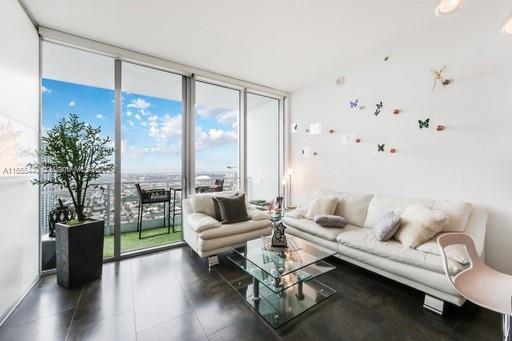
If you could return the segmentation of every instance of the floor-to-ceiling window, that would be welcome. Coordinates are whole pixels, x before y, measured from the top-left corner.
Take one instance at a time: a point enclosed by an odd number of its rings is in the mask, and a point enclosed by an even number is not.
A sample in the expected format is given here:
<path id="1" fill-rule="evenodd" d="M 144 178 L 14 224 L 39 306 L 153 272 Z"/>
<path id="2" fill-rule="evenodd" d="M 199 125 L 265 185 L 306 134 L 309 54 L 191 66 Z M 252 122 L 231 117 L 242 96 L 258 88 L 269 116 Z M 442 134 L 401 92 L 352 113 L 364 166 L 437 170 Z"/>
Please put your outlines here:
<path id="1" fill-rule="evenodd" d="M 183 108 L 182 103 L 182 76 L 129 63 L 122 63 L 122 132 L 121 167 L 122 171 L 121 184 L 121 253 L 172 243 L 181 239 L 181 191 L 182 177 L 181 173 Z M 150 193 L 146 198 L 141 197 L 143 192 Z M 157 203 L 146 203 L 145 201 L 157 201 Z"/>
<path id="2" fill-rule="evenodd" d="M 206 192 L 224 190 L 239 190 L 239 131 L 240 101 L 241 91 L 197 81 L 195 88 L 196 105 L 195 118 L 195 192 Z"/>
<path id="3" fill-rule="evenodd" d="M 114 97 L 114 59 L 101 55 L 50 43 L 44 43 L 43 48 L 44 58 L 42 68 L 42 123 L 41 132 L 43 136 L 61 120 L 69 118 L 71 113 L 78 115 L 79 120 L 94 127 L 101 127 L 101 136 L 109 137 L 113 144 L 115 132 Z M 87 216 L 105 220 L 105 251 L 113 247 L 113 242 L 110 237 L 113 233 L 114 199 L 114 174 L 103 174 L 96 182 L 102 185 L 103 189 L 89 189 L 85 203 Z M 72 207 L 72 200 L 67 190 L 56 186 L 41 187 L 41 198 L 40 227 L 42 242 L 42 270 L 50 269 L 55 267 L 55 240 L 50 236 L 49 225 L 49 212 L 58 206 L 58 199 L 62 200 L 64 205 Z M 104 252 L 105 259 L 113 255 L 108 252 Z"/>
<path id="4" fill-rule="evenodd" d="M 258 95 L 247 94 L 247 105 L 242 107 L 243 88 L 215 84 L 215 82 L 195 80 L 192 75 L 181 75 L 131 62 L 116 60 L 112 57 L 44 41 L 42 57 L 42 136 L 62 119 L 74 114 L 87 125 L 101 128 L 101 136 L 109 138 L 116 151 L 112 156 L 112 161 L 120 171 L 115 174 L 103 174 L 96 182 L 102 187 L 88 192 L 85 205 L 87 216 L 105 220 L 104 259 L 116 258 L 125 254 L 167 245 L 182 240 L 181 217 L 181 199 L 187 194 L 181 191 L 182 185 L 193 186 L 190 193 L 237 190 L 247 182 L 249 195 L 253 199 L 271 199 L 279 193 L 279 134 L 280 100 Z M 49 212 L 57 207 L 59 199 L 67 206 L 72 207 L 72 201 L 65 189 L 41 186 L 41 216 L 40 229 L 42 248 L 42 270 L 55 268 L 55 240 L 49 234 Z M 240 131 L 246 131 L 247 154 L 241 146 L 244 135 Z M 240 179 L 242 168 L 247 163 L 246 179 Z M 240 129 L 241 117 L 246 117 L 245 130 Z"/>
<path id="5" fill-rule="evenodd" d="M 247 109 L 246 117 L 247 147 L 246 157 L 247 167 L 247 194 L 251 200 L 265 200 L 269 201 L 277 197 L 279 193 L 279 171 L 280 143 L 279 139 L 280 105 L 279 100 L 255 94 L 248 93 L 246 97 L 247 103 L 246 105 Z"/>

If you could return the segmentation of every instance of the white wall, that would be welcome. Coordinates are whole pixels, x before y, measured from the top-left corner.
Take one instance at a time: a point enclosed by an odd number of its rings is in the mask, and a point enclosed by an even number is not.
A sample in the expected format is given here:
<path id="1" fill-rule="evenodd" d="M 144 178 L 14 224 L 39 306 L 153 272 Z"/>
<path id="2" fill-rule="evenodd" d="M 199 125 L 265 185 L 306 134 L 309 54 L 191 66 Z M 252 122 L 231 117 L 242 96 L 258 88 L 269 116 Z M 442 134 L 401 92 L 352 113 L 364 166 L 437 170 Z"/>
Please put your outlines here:
<path id="1" fill-rule="evenodd" d="M 512 273 L 512 135 L 512 40 L 500 34 L 500 24 L 506 13 L 495 13 L 492 7 L 472 12 L 469 6 L 454 17 L 441 19 L 426 33 L 399 41 L 351 63 L 346 64 L 321 79 L 293 92 L 291 121 L 299 123 L 299 132 L 291 134 L 292 167 L 294 176 L 293 191 L 294 204 L 305 203 L 311 192 L 318 188 L 330 188 L 347 191 L 375 193 L 394 196 L 455 199 L 466 200 L 487 210 L 489 214 L 486 248 L 488 262 L 497 269 Z M 447 76 L 454 79 L 454 84 L 431 91 L 432 83 L 431 69 L 447 64 Z M 307 125 L 317 122 L 322 124 L 323 134 L 313 136 L 303 132 Z M 344 132 L 361 138 L 363 143 L 348 145 L 342 144 Z M 417 119 L 431 118 L 431 129 L 419 131 Z M 349 101 L 358 98 L 367 110 L 349 110 Z M 300 156 L 300 150 L 305 146 L 319 155 L 306 158 Z M 377 117 L 372 115 L 376 103 L 381 100 L 384 104 L 384 111 Z M 344 75 L 346 80 L 342 88 L 335 84 L 339 75 Z M 386 153 L 376 153 L 378 143 L 386 143 Z M 437 132 L 434 127 L 439 124 L 447 126 L 445 131 Z M 399 151 L 392 156 L 388 151 L 391 146 Z M 396 108 L 403 110 L 398 116 L 391 113 Z M 334 134 L 327 133 L 327 129 L 336 129 Z M 382 59 L 386 56 L 391 58 L 386 62 Z"/>
<path id="2" fill-rule="evenodd" d="M 17 150 L 3 150 L 0 184 L 0 319 L 30 286 L 39 275 L 38 220 L 38 188 L 30 184 L 30 177 L 26 175 L 5 175 L 5 166 L 19 167 L 26 158 L 20 156 L 19 150 L 35 151 L 37 147 L 39 123 L 39 85 L 38 36 L 34 27 L 16 0 L 3 0 L 0 5 L 0 125 L 3 133 L 7 131 L 15 132 L 9 136 L 0 134 L 0 148 L 12 145 Z M 11 159 L 6 159 L 6 155 L 11 155 Z"/>

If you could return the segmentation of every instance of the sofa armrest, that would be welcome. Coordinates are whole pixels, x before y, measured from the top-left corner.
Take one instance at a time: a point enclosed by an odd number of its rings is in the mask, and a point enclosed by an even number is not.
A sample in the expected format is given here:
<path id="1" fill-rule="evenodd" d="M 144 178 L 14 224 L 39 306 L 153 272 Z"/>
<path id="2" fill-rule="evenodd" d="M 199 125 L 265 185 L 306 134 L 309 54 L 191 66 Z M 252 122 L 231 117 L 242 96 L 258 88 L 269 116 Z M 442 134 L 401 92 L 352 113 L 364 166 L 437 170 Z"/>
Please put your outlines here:
<path id="1" fill-rule="evenodd" d="M 199 233 L 208 229 L 221 227 L 221 223 L 215 219 L 205 214 L 201 213 L 191 213 L 186 216 L 187 226 L 193 230 L 197 233 Z"/>
<path id="2" fill-rule="evenodd" d="M 298 219 L 303 219 L 307 211 L 307 207 L 299 207 L 291 211 L 287 212 L 285 216 L 288 217 Z"/>
<path id="3" fill-rule="evenodd" d="M 265 211 L 261 211 L 256 209 L 248 209 L 247 212 L 250 219 L 256 221 L 267 220 L 269 219 L 269 215 Z"/>

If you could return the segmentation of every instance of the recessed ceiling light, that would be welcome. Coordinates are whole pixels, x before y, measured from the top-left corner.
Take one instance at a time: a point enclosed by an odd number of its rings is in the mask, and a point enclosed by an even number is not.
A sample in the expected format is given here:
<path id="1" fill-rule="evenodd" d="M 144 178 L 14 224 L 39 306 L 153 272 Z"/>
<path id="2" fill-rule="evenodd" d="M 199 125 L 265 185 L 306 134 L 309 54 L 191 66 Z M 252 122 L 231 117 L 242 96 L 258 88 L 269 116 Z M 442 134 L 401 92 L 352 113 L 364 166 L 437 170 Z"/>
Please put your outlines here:
<path id="1" fill-rule="evenodd" d="M 444 16 L 448 15 L 453 14 L 463 7 L 464 1 L 465 0 L 440 0 L 440 1 L 435 11 L 436 15 L 440 16 Z"/>

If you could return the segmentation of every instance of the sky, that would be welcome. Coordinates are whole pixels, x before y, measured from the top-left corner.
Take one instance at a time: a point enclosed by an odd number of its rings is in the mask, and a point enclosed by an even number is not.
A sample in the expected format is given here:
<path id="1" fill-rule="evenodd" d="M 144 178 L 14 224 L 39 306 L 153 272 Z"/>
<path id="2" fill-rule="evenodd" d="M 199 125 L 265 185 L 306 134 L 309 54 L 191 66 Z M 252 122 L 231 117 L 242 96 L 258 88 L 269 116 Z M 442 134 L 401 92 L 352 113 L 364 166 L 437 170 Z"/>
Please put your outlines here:
<path id="1" fill-rule="evenodd" d="M 122 92 L 122 173 L 171 172 L 179 172 L 181 168 L 182 102 L 126 92 Z M 43 78 L 43 131 L 50 129 L 62 118 L 74 112 L 84 121 L 94 126 L 101 126 L 103 135 L 114 139 L 114 100 L 115 94 L 113 90 Z M 207 107 L 198 102 L 196 110 L 196 173 L 212 171 L 228 171 L 228 166 L 238 166 L 238 112 L 220 107 Z"/>

